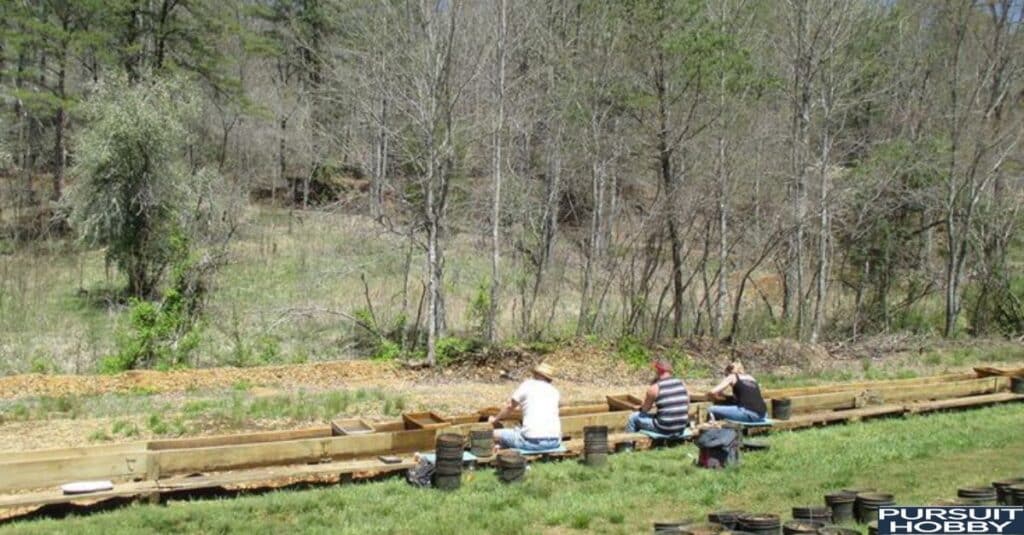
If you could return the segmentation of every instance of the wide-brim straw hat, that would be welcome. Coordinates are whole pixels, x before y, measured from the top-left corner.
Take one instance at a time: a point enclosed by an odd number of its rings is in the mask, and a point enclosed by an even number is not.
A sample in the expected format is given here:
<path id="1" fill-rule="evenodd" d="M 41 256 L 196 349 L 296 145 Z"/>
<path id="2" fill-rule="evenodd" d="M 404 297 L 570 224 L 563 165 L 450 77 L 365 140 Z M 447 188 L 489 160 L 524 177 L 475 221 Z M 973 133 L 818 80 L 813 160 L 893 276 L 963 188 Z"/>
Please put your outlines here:
<path id="1" fill-rule="evenodd" d="M 553 367 L 546 363 L 540 363 L 532 368 L 532 373 L 542 376 L 549 380 L 554 380 L 555 371 Z"/>

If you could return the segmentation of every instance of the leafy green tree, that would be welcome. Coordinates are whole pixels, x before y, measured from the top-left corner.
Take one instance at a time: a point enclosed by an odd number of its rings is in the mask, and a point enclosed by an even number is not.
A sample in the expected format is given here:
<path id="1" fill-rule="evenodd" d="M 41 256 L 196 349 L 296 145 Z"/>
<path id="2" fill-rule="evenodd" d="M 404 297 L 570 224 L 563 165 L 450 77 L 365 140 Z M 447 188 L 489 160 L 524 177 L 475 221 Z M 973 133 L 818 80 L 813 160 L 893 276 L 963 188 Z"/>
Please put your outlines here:
<path id="1" fill-rule="evenodd" d="M 127 275 L 130 295 L 144 298 L 152 298 L 168 264 L 174 260 L 174 237 L 182 227 L 184 210 L 191 196 L 190 175 L 184 162 L 182 148 L 188 141 L 187 123 L 198 111 L 196 93 L 180 82 L 159 79 L 132 85 L 122 78 L 97 85 L 96 91 L 81 107 L 90 125 L 79 133 L 76 145 L 77 160 L 71 171 L 78 181 L 69 192 L 70 221 L 83 241 L 91 245 L 107 247 L 107 259 Z"/>

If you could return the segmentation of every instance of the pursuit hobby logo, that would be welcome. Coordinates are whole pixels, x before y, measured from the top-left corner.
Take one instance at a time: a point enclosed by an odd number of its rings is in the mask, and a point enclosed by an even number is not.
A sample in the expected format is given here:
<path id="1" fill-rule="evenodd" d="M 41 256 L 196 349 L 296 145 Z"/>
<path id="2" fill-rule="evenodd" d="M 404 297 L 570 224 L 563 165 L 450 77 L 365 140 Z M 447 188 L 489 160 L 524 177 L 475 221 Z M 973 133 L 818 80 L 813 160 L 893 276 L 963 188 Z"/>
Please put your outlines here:
<path id="1" fill-rule="evenodd" d="M 883 507 L 879 509 L 878 531 L 879 535 L 1024 535 L 1024 507 L 952 506 L 954 507 Z"/>

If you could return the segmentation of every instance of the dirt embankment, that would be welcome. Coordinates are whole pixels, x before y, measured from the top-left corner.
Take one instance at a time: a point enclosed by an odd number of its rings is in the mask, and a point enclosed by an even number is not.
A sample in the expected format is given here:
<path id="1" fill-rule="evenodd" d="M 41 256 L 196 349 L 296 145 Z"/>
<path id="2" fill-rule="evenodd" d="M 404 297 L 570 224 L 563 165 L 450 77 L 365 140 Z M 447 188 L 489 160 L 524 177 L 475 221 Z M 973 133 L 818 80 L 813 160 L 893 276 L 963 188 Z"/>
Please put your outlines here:
<path id="1" fill-rule="evenodd" d="M 11 409 L 25 403 L 20 398 L 49 397 L 56 408 L 22 415 L 0 413 L 0 451 L 17 451 L 147 439 L 163 436 L 191 436 L 251 430 L 285 429 L 322 424 L 320 418 L 331 418 L 326 408 L 313 417 L 282 411 L 275 415 L 234 418 L 227 429 L 211 413 L 188 414 L 187 405 L 210 403 L 215 414 L 262 402 L 307 405 L 313 398 L 303 398 L 302 393 L 374 391 L 369 402 L 353 403 L 335 416 L 360 415 L 369 419 L 395 418 L 395 404 L 389 413 L 385 404 L 401 399 L 401 410 L 435 409 L 443 413 L 460 413 L 503 403 L 532 366 L 543 359 L 556 368 L 563 402 L 572 404 L 602 401 L 607 393 L 641 393 L 652 372 L 626 364 L 612 346 L 575 342 L 545 355 L 524 349 L 502 349 L 475 356 L 460 363 L 437 369 L 413 369 L 394 362 L 346 361 L 248 368 L 215 368 L 165 372 L 137 371 L 107 376 L 48 375 L 32 374 L 0 377 L 0 397 Z M 891 337 L 854 345 L 819 346 L 778 339 L 729 347 L 705 340 L 691 340 L 664 351 L 689 356 L 689 369 L 682 373 L 692 390 L 705 390 L 716 380 L 724 363 L 739 358 L 756 374 L 854 379 L 881 370 L 883 376 L 912 370 L 919 374 L 968 369 L 973 361 L 994 356 L 1003 363 L 1008 356 L 1024 363 L 1024 348 L 1001 342 L 972 341 L 969 349 L 958 343 L 935 346 L 919 339 Z M 181 428 L 160 430 L 154 421 L 181 421 Z M 127 423 L 132 435 L 114 432 Z M 79 408 L 66 413 L 62 406 L 74 404 Z M 98 396 L 87 403 L 75 396 Z"/>
<path id="2" fill-rule="evenodd" d="M 639 385 L 650 379 L 650 371 L 626 364 L 611 346 L 577 341 L 546 354 L 518 348 L 504 348 L 477 355 L 448 367 L 432 369 L 412 369 L 395 362 L 343 361 L 245 368 L 215 368 L 166 371 L 137 370 L 114 375 L 66 375 L 28 374 L 0 377 L 0 400 L 39 396 L 60 396 L 139 392 L 159 393 L 216 390 L 244 386 L 265 386 L 283 390 L 324 390 L 363 386 L 398 387 L 440 385 L 456 383 L 500 384 L 521 379 L 536 362 L 545 361 L 557 368 L 562 383 L 594 386 Z M 727 362 L 739 359 L 755 374 L 771 373 L 782 375 L 794 373 L 811 374 L 832 370 L 858 367 L 864 359 L 900 366 L 910 365 L 900 361 L 937 348 L 934 341 L 906 336 L 891 336 L 872 339 L 855 345 L 835 344 L 829 347 L 779 338 L 732 346 L 725 346 L 708 339 L 687 340 L 664 350 L 689 356 L 692 363 L 712 376 Z M 972 347 L 993 343 L 974 341 Z"/>

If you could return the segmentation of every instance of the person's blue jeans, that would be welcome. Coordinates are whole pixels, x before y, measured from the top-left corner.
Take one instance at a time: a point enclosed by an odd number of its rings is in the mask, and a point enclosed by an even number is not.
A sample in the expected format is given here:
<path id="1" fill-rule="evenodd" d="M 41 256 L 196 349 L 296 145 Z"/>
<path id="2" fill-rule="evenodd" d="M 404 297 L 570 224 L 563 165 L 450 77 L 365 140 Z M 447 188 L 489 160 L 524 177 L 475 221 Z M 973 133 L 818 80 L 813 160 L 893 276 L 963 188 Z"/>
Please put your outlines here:
<path id="1" fill-rule="evenodd" d="M 499 429 L 494 431 L 494 437 L 500 447 L 505 448 L 510 448 L 528 451 L 541 451 L 554 449 L 559 447 L 561 443 L 560 438 L 529 439 L 523 436 L 521 428 L 516 428 L 512 429 Z"/>
<path id="2" fill-rule="evenodd" d="M 643 430 L 658 432 L 654 424 L 654 420 L 651 415 L 637 411 L 632 413 L 629 417 L 626 426 L 626 431 L 633 433 Z"/>
<path id="3" fill-rule="evenodd" d="M 714 405 L 708 408 L 708 413 L 716 419 L 721 419 L 739 422 L 754 422 L 761 421 L 763 417 L 752 411 L 740 406 L 734 405 Z"/>

